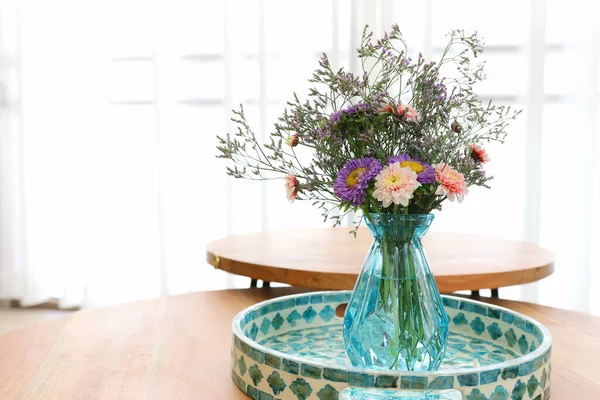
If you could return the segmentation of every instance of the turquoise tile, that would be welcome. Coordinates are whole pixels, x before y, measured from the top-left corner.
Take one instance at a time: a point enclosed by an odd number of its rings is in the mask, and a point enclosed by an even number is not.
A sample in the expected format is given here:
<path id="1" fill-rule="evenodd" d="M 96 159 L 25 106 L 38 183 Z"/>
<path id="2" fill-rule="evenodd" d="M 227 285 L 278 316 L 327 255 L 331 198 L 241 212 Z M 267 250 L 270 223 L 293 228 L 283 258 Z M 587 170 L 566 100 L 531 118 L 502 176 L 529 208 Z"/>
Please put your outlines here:
<path id="1" fill-rule="evenodd" d="M 276 303 L 272 303 L 269 308 L 270 310 L 270 312 L 280 311 L 283 309 L 282 304 L 282 302 L 274 302 Z"/>
<path id="2" fill-rule="evenodd" d="M 544 363 L 547 363 L 551 356 L 551 348 L 543 354 L 544 359 Z"/>
<path id="3" fill-rule="evenodd" d="M 472 329 L 477 335 L 481 335 L 485 330 L 485 324 L 480 317 L 476 317 L 470 324 L 470 325 Z"/>
<path id="4" fill-rule="evenodd" d="M 279 394 L 285 389 L 287 385 L 286 384 L 277 371 L 274 371 L 267 379 L 267 381 L 274 395 L 278 395 Z"/>
<path id="5" fill-rule="evenodd" d="M 271 326 L 271 321 L 268 319 L 270 318 L 264 318 L 261 324 L 260 331 L 265 335 L 267 334 Z"/>
<path id="6" fill-rule="evenodd" d="M 331 306 L 327 305 L 319 312 L 319 316 L 326 322 L 329 322 L 335 315 L 335 311 Z"/>
<path id="7" fill-rule="evenodd" d="M 348 371 L 346 371 L 335 369 L 327 368 L 323 368 L 323 379 L 336 382 L 347 382 L 348 380 Z"/>
<path id="8" fill-rule="evenodd" d="M 532 398 L 539 386 L 539 382 L 538 381 L 534 375 L 533 374 L 527 382 L 527 392 L 530 398 Z"/>
<path id="9" fill-rule="evenodd" d="M 514 320 L 514 315 L 506 312 L 502 312 L 502 321 L 511 324 L 513 324 Z"/>
<path id="10" fill-rule="evenodd" d="M 242 392 L 246 392 L 246 384 L 236 373 L 232 371 L 232 378 L 234 382 Z"/>
<path id="11" fill-rule="evenodd" d="M 293 374 L 297 375 L 299 372 L 299 364 L 293 361 L 285 359 L 283 359 L 282 362 L 282 367 L 284 371 Z"/>
<path id="12" fill-rule="evenodd" d="M 254 341 L 256 339 L 259 329 L 256 323 L 253 323 L 249 332 L 249 333 L 248 337 Z"/>
<path id="13" fill-rule="evenodd" d="M 510 399 L 510 395 L 508 391 L 502 386 L 498 384 L 489 399 L 490 400 L 508 400 Z"/>
<path id="14" fill-rule="evenodd" d="M 459 309 L 461 310 L 471 312 L 482 315 L 483 316 L 487 316 L 487 307 L 477 304 L 464 301 L 461 301 Z"/>
<path id="15" fill-rule="evenodd" d="M 529 321 L 525 321 L 525 331 L 531 334 L 532 334 L 538 329 Z"/>
<path id="16" fill-rule="evenodd" d="M 499 376 L 501 372 L 500 368 L 495 370 L 480 372 L 480 385 L 484 385 L 492 383 L 497 382 Z"/>
<path id="17" fill-rule="evenodd" d="M 301 364 L 301 375 L 302 375 L 309 378 L 316 379 L 321 379 L 322 368 L 305 364 Z"/>
<path id="18" fill-rule="evenodd" d="M 309 383 L 301 378 L 297 378 L 290 386 L 292 393 L 296 396 L 298 400 L 306 400 L 311 394 L 313 390 Z"/>
<path id="19" fill-rule="evenodd" d="M 540 383 L 541 387 L 545 389 L 546 388 L 547 378 L 548 380 L 548 375 L 546 369 L 544 369 L 541 376 Z"/>
<path id="20" fill-rule="evenodd" d="M 524 331 L 526 331 L 526 325 L 524 320 L 520 318 L 515 316 L 513 325 L 518 328 Z"/>
<path id="21" fill-rule="evenodd" d="M 246 389 L 246 394 L 252 398 L 254 399 L 258 399 L 258 390 L 254 387 L 250 385 L 248 385 Z"/>
<path id="22" fill-rule="evenodd" d="M 274 397 L 271 395 L 265 392 L 258 390 L 258 400 L 274 400 Z"/>
<path id="23" fill-rule="evenodd" d="M 512 366 L 514 367 L 509 367 L 504 369 L 502 372 L 502 377 L 504 380 L 509 379 L 513 379 L 517 377 L 518 375 L 518 366 Z"/>
<path id="24" fill-rule="evenodd" d="M 513 329 L 514 328 L 509 328 L 504 334 L 505 337 L 507 342 L 510 347 L 513 347 L 517 341 L 517 338 Z"/>
<path id="25" fill-rule="evenodd" d="M 311 307 L 313 306 L 310 306 L 303 312 L 302 317 L 307 323 L 309 323 L 317 316 L 317 312 Z"/>
<path id="26" fill-rule="evenodd" d="M 238 361 L 238 368 L 242 376 L 246 373 L 247 369 L 247 368 L 243 354 Z"/>
<path id="27" fill-rule="evenodd" d="M 343 301 L 343 297 L 341 294 L 335 293 L 333 294 L 326 294 L 322 297 L 324 297 L 324 302 L 327 303 L 338 303 Z"/>
<path id="28" fill-rule="evenodd" d="M 253 383 L 257 387 L 262 380 L 264 376 L 261 371 L 257 364 L 255 364 L 248 369 L 248 373 L 253 382 Z"/>
<path id="29" fill-rule="evenodd" d="M 540 356 L 533 360 L 533 371 L 537 371 L 542 367 L 544 363 L 543 360 L 543 356 Z"/>
<path id="30" fill-rule="evenodd" d="M 473 389 L 470 394 L 466 396 L 466 400 L 488 400 L 486 396 L 478 389 L 476 388 L 477 389 Z"/>
<path id="31" fill-rule="evenodd" d="M 513 389 L 511 398 L 514 400 L 522 400 L 525 394 L 527 387 L 522 381 L 518 380 Z"/>
<path id="32" fill-rule="evenodd" d="M 533 361 L 528 361 L 530 362 L 527 362 L 518 366 L 518 370 L 519 376 L 525 376 L 531 374 L 533 371 Z"/>
<path id="33" fill-rule="evenodd" d="M 487 316 L 491 318 L 498 319 L 500 319 L 501 315 L 501 310 L 490 308 L 488 308 L 487 311 Z"/>
<path id="34" fill-rule="evenodd" d="M 250 357 L 256 361 L 257 362 L 263 364 L 264 362 L 264 353 L 259 350 L 255 349 L 250 349 Z"/>
<path id="35" fill-rule="evenodd" d="M 429 389 L 452 389 L 454 385 L 454 376 L 438 376 L 429 383 Z"/>
<path id="36" fill-rule="evenodd" d="M 501 337 L 503 333 L 498 324 L 498 323 L 495 322 L 489 325 L 488 324 L 487 330 L 493 340 L 496 340 Z"/>
<path id="37" fill-rule="evenodd" d="M 258 309 L 257 312 L 258 317 L 261 317 L 269 313 L 270 311 L 269 306 L 265 306 Z"/>
<path id="38" fill-rule="evenodd" d="M 296 322 L 300 319 L 302 318 L 302 317 L 298 311 L 294 310 L 287 316 L 287 318 L 286 319 L 291 326 L 296 326 Z"/>
<path id="39" fill-rule="evenodd" d="M 452 320 L 455 325 L 459 326 L 468 324 L 468 321 L 465 316 L 464 313 L 460 312 L 462 313 L 458 313 Z"/>
<path id="40" fill-rule="evenodd" d="M 375 387 L 380 388 L 397 388 L 397 385 L 398 377 L 393 376 L 381 375 L 376 377 L 375 383 Z"/>
<path id="41" fill-rule="evenodd" d="M 309 297 L 305 296 L 300 297 L 296 298 L 296 300 L 295 304 L 299 306 L 300 305 L 305 305 L 309 304 Z"/>
<path id="42" fill-rule="evenodd" d="M 375 379 L 372 375 L 353 372 L 349 371 L 348 374 L 348 382 L 349 386 L 364 387 L 370 387 L 374 386 Z"/>
<path id="43" fill-rule="evenodd" d="M 285 320 L 284 319 L 279 312 L 273 317 L 272 321 L 272 325 L 275 330 L 279 330 L 279 329 L 283 324 Z"/>
<path id="44" fill-rule="evenodd" d="M 530 353 L 535 351 L 537 348 L 535 341 L 536 340 L 532 340 L 530 346 L 529 351 Z"/>
<path id="45" fill-rule="evenodd" d="M 460 386 L 478 386 L 479 382 L 479 378 L 478 374 L 474 373 L 469 374 L 459 375 L 458 374 L 457 379 L 460 384 Z"/>
<path id="46" fill-rule="evenodd" d="M 402 376 L 401 379 L 401 389 L 426 389 L 428 385 L 428 377 L 414 376 L 413 377 L 409 376 Z"/>
<path id="47" fill-rule="evenodd" d="M 458 300 L 445 297 L 442 297 L 442 301 L 443 305 L 447 308 L 457 309 L 459 306 L 459 302 Z"/>
<path id="48" fill-rule="evenodd" d="M 295 299 L 291 298 L 293 299 L 289 299 L 282 302 L 282 305 L 283 309 L 287 309 L 294 308 L 296 304 L 296 303 Z"/>
<path id="49" fill-rule="evenodd" d="M 317 393 L 317 397 L 321 400 L 338 400 L 339 396 L 339 392 L 329 384 L 324 387 L 318 392 Z"/>
<path id="50" fill-rule="evenodd" d="M 525 335 L 521 335 L 521 336 L 518 341 L 520 351 L 522 352 L 520 353 L 527 354 L 528 352 L 528 343 L 526 338 Z"/>
<path id="51" fill-rule="evenodd" d="M 249 356 L 250 356 L 252 350 L 248 344 L 248 343 L 242 341 L 241 344 L 240 350 L 245 354 Z"/>
<path id="52" fill-rule="evenodd" d="M 265 365 L 269 366 L 276 369 L 280 369 L 281 361 L 282 360 L 278 357 L 267 353 L 265 353 Z"/>
<path id="53" fill-rule="evenodd" d="M 314 296 L 310 296 L 310 304 L 319 304 L 323 303 L 323 296 L 321 295 L 312 295 Z"/>

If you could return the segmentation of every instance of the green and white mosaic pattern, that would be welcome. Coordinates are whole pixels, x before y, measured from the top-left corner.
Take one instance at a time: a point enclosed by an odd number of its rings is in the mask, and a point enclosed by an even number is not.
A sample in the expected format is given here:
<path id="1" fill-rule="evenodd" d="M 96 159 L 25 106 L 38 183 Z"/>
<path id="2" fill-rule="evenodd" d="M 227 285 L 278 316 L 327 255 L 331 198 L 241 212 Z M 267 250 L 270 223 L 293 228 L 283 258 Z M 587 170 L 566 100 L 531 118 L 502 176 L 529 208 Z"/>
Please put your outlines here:
<path id="1" fill-rule="evenodd" d="M 402 393 L 409 394 L 412 399 L 444 399 L 449 389 L 459 390 L 465 400 L 544 400 L 550 395 L 551 349 L 551 335 L 544 327 L 519 313 L 467 299 L 444 296 L 443 301 L 451 321 L 446 357 L 439 371 L 422 373 L 359 369 L 351 367 L 344 350 L 342 335 L 342 320 L 335 316 L 335 307 L 348 301 L 351 292 L 321 292 L 280 298 L 257 304 L 241 313 L 234 319 L 231 357 L 232 377 L 239 388 L 253 399 L 337 400 L 344 389 L 350 387 L 358 388 L 344 393 L 355 393 L 356 399 L 361 398 L 361 388 L 378 388 L 389 393 L 392 389 L 397 395 L 380 397 L 403 398 Z M 429 393 L 418 398 L 418 393 Z"/>

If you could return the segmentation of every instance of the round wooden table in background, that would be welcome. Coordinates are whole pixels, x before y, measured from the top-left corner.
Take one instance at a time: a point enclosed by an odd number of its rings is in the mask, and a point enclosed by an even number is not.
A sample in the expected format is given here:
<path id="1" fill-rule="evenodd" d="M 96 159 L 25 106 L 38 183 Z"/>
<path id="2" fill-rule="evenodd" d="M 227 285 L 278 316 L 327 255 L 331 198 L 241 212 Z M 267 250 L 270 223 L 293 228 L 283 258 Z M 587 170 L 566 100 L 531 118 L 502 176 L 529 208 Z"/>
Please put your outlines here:
<path id="1" fill-rule="evenodd" d="M 351 235 L 348 228 L 333 228 L 329 229 L 274 231 L 227 237 L 210 243 L 207 247 L 207 261 L 214 267 L 231 273 L 269 282 L 287 283 L 293 286 L 333 290 L 352 289 L 372 240 L 371 234 L 365 229 L 360 229 L 356 239 Z M 550 252 L 532 243 L 514 241 L 464 234 L 428 232 L 423 242 L 440 291 L 446 293 L 462 290 L 494 289 L 537 281 L 552 274 L 554 267 L 554 258 Z"/>
<path id="2" fill-rule="evenodd" d="M 232 318 L 241 310 L 257 302 L 275 297 L 307 291 L 299 288 L 258 288 L 250 289 L 207 292 L 165 297 L 103 309 L 89 309 L 51 320 L 47 320 L 27 328 L 0 335 L 0 400 L 58 399 L 199 399 L 214 400 L 247 399 L 231 380 L 229 368 Z M 525 314 L 544 324 L 553 334 L 552 375 L 552 400 L 583 400 L 600 399 L 600 336 L 600 318 L 584 314 L 524 303 L 494 299 L 481 299 Z"/>

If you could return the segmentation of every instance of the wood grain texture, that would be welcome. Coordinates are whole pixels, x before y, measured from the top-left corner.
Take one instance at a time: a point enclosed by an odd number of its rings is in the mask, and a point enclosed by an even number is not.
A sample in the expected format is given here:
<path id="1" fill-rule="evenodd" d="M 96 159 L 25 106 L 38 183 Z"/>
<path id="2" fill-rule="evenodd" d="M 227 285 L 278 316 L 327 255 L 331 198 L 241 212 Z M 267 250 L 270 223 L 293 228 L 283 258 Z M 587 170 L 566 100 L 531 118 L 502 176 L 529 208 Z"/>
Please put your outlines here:
<path id="1" fill-rule="evenodd" d="M 333 290 L 352 289 L 373 238 L 366 229 L 361 229 L 355 239 L 345 228 L 329 229 L 273 231 L 229 237 L 210 243 L 207 247 L 207 262 L 216 268 L 235 274 L 272 282 L 286 283 L 295 286 Z M 550 252 L 532 243 L 505 240 L 472 235 L 429 232 L 424 239 L 424 245 L 440 291 L 446 293 L 461 290 L 489 289 L 522 284 L 539 280 L 550 275 L 554 269 L 554 257 Z"/>
<path id="2" fill-rule="evenodd" d="M 165 297 L 106 309 L 91 309 L 77 312 L 72 315 L 42 322 L 28 328 L 0 335 L 0 400 L 20 399 L 205 399 L 210 400 L 247 399 L 233 383 L 229 375 L 229 361 L 232 319 L 241 310 L 257 302 L 271 298 L 306 291 L 298 288 L 268 288 L 207 292 Z M 531 316 L 546 325 L 553 334 L 552 400 L 583 400 L 600 399 L 600 318 L 531 304 L 487 299 L 491 302 Z"/>

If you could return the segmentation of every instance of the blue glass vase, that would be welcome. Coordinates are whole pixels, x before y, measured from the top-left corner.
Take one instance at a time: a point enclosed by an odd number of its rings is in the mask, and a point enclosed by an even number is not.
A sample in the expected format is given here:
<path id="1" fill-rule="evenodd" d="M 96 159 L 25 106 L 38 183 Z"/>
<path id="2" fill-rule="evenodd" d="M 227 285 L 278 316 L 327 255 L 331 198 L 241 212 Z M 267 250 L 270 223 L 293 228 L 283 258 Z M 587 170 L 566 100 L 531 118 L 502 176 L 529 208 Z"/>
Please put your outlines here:
<path id="1" fill-rule="evenodd" d="M 430 269 L 421 240 L 427 231 L 434 217 L 430 214 L 421 215 L 371 214 L 365 217 L 366 223 L 374 237 L 374 241 L 365 260 L 344 316 L 344 338 L 346 350 L 352 364 L 357 367 L 415 371 L 429 371 L 438 369 L 445 354 L 449 319 L 444 309 L 437 285 Z"/>

